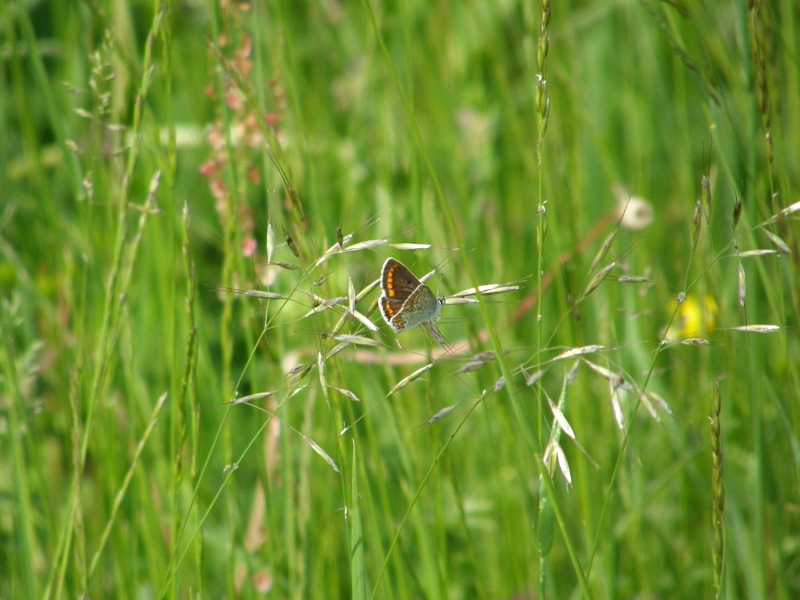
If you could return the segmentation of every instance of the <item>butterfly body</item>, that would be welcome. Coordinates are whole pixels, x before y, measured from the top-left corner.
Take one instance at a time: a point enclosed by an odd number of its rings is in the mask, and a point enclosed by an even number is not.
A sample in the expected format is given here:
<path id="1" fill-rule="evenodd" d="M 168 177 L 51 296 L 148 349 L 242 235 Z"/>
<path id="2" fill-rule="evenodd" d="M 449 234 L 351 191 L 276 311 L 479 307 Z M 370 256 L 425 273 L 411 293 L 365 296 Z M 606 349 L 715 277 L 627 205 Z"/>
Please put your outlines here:
<path id="1" fill-rule="evenodd" d="M 397 333 L 401 333 L 419 325 L 434 326 L 439 319 L 439 315 L 444 299 L 438 297 L 406 267 L 395 259 L 389 257 L 383 265 L 380 282 L 382 293 L 379 302 L 381 313 L 387 324 Z"/>

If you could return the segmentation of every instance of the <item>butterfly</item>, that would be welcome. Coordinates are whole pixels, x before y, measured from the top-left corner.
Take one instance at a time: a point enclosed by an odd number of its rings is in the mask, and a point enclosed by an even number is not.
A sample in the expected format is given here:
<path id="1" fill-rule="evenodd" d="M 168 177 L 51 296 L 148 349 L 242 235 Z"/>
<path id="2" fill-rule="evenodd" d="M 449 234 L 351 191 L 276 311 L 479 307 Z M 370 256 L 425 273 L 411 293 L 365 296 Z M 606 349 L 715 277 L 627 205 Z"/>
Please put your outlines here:
<path id="1" fill-rule="evenodd" d="M 406 267 L 400 262 L 393 258 L 388 258 L 383 266 L 380 281 L 382 293 L 379 302 L 381 313 L 387 324 L 398 334 L 420 325 L 427 329 L 442 345 L 447 344 L 436 327 L 444 299 L 437 296 Z"/>

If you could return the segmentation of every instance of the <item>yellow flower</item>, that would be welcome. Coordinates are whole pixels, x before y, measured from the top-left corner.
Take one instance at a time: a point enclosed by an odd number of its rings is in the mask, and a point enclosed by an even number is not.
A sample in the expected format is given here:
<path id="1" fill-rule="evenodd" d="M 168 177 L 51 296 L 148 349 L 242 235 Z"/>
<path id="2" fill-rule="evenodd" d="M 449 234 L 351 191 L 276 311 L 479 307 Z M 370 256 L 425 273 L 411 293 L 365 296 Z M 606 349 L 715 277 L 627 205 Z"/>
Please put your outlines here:
<path id="1" fill-rule="evenodd" d="M 705 336 L 706 332 L 715 326 L 715 321 L 718 311 L 718 307 L 712 296 L 706 294 L 701 304 L 695 296 L 689 294 L 679 308 L 677 314 L 666 336 L 667 341 L 673 342 L 680 339 Z M 669 307 L 670 312 L 674 311 L 677 305 L 677 300 L 672 300 Z"/>

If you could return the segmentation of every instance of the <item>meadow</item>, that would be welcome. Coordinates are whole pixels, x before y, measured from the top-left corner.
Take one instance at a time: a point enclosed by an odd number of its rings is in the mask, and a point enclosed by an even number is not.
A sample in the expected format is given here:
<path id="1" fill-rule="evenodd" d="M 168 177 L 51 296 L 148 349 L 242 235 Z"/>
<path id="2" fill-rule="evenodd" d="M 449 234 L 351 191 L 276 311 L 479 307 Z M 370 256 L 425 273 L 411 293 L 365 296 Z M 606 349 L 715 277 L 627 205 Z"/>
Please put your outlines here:
<path id="1" fill-rule="evenodd" d="M 800 11 L 795 0 L 587 0 L 582 2 L 303 0 L 148 2 L 137 0 L 3 1 L 0 12 L 0 598 L 331 598 L 434 599 L 800 598 L 800 226 Z M 443 301 L 437 335 L 422 326 L 396 336 L 378 310 L 381 268 L 388 257 L 399 259 Z"/>

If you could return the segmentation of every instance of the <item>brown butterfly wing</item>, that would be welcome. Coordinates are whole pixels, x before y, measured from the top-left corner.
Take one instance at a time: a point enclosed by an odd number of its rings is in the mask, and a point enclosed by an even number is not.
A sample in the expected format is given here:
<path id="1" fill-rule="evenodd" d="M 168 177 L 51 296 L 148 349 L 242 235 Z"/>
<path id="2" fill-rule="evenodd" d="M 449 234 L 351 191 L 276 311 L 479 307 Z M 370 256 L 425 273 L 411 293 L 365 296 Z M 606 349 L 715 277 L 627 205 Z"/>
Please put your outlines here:
<path id="1" fill-rule="evenodd" d="M 390 257 L 384 264 L 382 271 L 381 286 L 383 294 L 388 300 L 399 302 L 401 307 L 403 302 L 422 284 L 402 263 Z M 399 306 L 395 311 L 399 310 Z"/>

